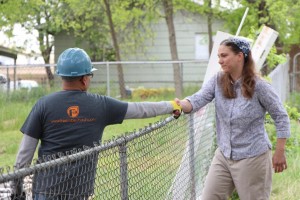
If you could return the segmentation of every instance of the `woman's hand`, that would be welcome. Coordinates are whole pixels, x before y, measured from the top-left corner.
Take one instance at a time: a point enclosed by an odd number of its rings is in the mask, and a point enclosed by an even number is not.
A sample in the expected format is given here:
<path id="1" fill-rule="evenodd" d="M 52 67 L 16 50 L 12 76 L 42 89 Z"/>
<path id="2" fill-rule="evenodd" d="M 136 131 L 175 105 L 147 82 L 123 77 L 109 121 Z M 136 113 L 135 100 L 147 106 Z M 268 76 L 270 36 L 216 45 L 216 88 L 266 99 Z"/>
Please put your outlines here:
<path id="1" fill-rule="evenodd" d="M 186 99 L 181 100 L 177 98 L 175 98 L 174 101 L 181 106 L 183 112 L 186 113 L 190 113 L 192 110 L 192 106 L 190 102 L 191 101 L 189 101 Z"/>
<path id="2" fill-rule="evenodd" d="M 273 166 L 275 173 L 279 173 L 285 171 L 283 170 L 287 169 L 287 164 L 285 154 L 285 147 L 286 139 L 284 138 L 278 138 L 277 141 L 276 149 L 272 159 Z"/>

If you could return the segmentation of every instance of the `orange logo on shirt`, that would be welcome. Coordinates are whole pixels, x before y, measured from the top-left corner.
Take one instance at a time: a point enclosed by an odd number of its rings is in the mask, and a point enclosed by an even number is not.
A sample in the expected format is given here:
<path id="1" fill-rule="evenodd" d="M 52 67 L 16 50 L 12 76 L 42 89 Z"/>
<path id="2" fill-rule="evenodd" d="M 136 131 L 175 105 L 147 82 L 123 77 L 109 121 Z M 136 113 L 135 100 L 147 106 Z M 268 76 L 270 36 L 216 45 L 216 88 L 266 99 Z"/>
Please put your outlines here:
<path id="1" fill-rule="evenodd" d="M 69 117 L 74 118 L 78 116 L 79 114 L 79 106 L 71 106 L 67 109 L 67 113 Z"/>

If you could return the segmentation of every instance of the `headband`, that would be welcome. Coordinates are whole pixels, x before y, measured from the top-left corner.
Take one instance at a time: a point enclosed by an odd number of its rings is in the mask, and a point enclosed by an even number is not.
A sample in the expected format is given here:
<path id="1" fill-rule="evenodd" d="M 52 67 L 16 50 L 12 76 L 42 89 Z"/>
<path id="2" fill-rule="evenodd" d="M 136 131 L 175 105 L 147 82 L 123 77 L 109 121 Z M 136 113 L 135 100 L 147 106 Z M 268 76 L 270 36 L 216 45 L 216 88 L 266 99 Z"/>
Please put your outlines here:
<path id="1" fill-rule="evenodd" d="M 246 40 L 241 38 L 235 37 L 232 37 L 228 38 L 228 41 L 233 43 L 242 51 L 246 58 L 248 56 L 251 49 L 250 48 L 250 43 Z"/>

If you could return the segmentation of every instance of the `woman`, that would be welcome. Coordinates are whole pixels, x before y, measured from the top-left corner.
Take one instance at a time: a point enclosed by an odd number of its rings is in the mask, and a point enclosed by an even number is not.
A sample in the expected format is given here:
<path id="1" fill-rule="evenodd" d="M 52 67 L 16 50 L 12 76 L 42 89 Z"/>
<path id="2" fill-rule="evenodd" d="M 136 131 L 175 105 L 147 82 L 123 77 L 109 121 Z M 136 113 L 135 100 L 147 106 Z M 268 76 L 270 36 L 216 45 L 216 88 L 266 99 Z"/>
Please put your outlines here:
<path id="1" fill-rule="evenodd" d="M 281 172 L 287 168 L 286 158 L 284 153 L 286 140 L 290 135 L 289 124 L 289 119 L 287 113 L 275 92 L 270 84 L 259 77 L 255 72 L 255 66 L 251 54 L 250 45 L 245 39 L 234 37 L 222 41 L 218 50 L 219 63 L 223 69 L 213 77 L 196 93 L 182 100 L 176 99 L 185 113 L 194 112 L 213 100 L 215 100 L 216 114 L 217 138 L 218 147 L 216 151 L 207 176 L 202 195 L 202 200 L 228 199 L 235 187 L 241 200 L 269 199 L 272 181 L 272 165 L 276 173 Z M 272 159 L 271 144 L 264 127 L 265 112 L 269 112 L 276 125 L 277 137 L 277 143 L 275 152 Z"/>

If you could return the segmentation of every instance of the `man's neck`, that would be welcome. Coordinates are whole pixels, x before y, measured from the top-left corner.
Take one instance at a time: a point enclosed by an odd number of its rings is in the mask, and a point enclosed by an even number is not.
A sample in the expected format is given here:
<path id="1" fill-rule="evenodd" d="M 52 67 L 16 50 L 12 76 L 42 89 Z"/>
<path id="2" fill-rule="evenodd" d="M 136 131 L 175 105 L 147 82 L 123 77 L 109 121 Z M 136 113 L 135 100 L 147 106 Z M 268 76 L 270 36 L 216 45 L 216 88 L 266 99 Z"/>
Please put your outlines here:
<path id="1" fill-rule="evenodd" d="M 77 82 L 73 81 L 75 82 L 63 82 L 62 89 L 64 90 L 66 90 L 75 91 L 73 90 L 78 91 L 85 91 L 87 90 L 86 87 L 85 87 L 81 84 Z"/>

